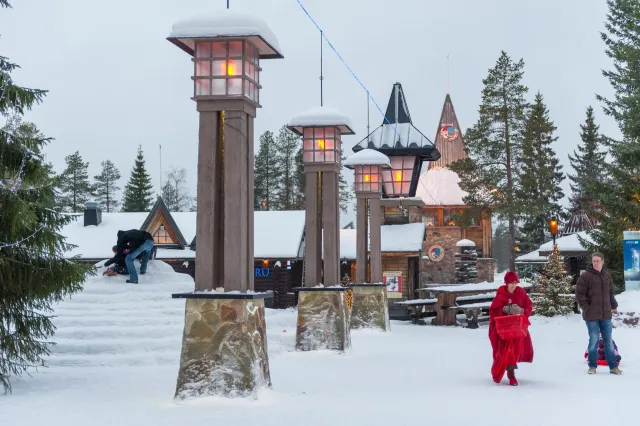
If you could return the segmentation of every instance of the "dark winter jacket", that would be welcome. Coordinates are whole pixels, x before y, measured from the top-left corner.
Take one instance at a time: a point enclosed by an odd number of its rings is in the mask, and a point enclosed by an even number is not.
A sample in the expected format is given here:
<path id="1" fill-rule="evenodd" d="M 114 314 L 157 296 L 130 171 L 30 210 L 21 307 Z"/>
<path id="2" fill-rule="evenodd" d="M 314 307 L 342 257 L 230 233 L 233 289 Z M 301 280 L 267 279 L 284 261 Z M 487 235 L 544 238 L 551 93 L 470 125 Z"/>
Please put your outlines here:
<path id="1" fill-rule="evenodd" d="M 115 253 L 113 257 L 105 262 L 104 266 L 107 267 L 113 264 L 117 266 L 126 268 L 125 259 L 129 251 L 127 250 L 126 246 L 119 250 L 117 246 L 114 246 L 113 249 Z"/>
<path id="2" fill-rule="evenodd" d="M 126 231 L 118 231 L 118 235 L 117 246 L 119 251 L 124 249 L 124 247 L 129 243 L 129 249 L 131 252 L 136 250 L 143 244 L 148 240 L 153 240 L 152 236 L 149 232 L 133 229 Z"/>
<path id="3" fill-rule="evenodd" d="M 576 285 L 576 300 L 582 311 L 582 316 L 585 321 L 607 320 L 612 318 L 612 309 L 617 309 L 618 304 L 615 298 L 612 278 L 609 272 L 604 268 L 599 272 L 589 265 L 586 271 L 580 275 Z"/>

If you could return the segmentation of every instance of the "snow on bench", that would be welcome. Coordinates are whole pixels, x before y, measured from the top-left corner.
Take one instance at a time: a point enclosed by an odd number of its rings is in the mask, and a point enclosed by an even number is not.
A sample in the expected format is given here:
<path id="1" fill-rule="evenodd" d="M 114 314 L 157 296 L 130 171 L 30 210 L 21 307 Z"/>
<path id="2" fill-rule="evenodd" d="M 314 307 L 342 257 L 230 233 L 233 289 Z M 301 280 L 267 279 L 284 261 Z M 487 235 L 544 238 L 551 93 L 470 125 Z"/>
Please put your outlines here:
<path id="1" fill-rule="evenodd" d="M 422 305 L 435 304 L 438 300 L 434 298 L 432 299 L 417 299 L 398 302 L 395 302 L 396 304 L 410 306 L 418 305 Z"/>

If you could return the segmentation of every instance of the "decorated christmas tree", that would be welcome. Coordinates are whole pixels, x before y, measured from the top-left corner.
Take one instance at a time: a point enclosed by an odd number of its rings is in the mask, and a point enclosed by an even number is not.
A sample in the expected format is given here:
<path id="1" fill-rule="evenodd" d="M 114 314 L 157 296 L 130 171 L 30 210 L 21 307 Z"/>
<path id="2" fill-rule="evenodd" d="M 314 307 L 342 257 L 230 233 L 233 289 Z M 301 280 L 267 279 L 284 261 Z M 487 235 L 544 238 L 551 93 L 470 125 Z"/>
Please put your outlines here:
<path id="1" fill-rule="evenodd" d="M 549 257 L 544 270 L 539 279 L 537 287 L 538 296 L 534 298 L 534 314 L 550 317 L 558 315 L 567 315 L 573 312 L 573 299 L 569 296 L 573 293 L 571 288 L 572 278 L 565 269 L 557 244 Z"/>

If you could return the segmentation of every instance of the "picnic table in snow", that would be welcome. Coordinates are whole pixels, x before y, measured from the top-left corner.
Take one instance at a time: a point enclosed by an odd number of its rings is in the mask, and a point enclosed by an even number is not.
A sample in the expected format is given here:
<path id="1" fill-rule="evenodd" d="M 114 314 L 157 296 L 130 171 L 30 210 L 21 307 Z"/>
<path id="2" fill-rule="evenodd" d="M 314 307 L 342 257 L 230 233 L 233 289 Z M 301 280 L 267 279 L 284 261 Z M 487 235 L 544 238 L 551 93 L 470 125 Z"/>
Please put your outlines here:
<path id="1" fill-rule="evenodd" d="M 497 289 L 504 284 L 500 283 L 485 283 L 474 284 L 446 285 L 426 287 L 416 290 L 419 292 L 429 292 L 436 300 L 435 305 L 436 319 L 431 323 L 434 325 L 457 325 L 457 312 L 466 309 L 488 309 Z M 519 285 L 527 290 L 531 289 L 532 284 L 528 283 L 520 283 Z M 473 302 L 470 304 L 459 305 L 458 302 Z M 479 301 L 474 304 L 473 301 Z"/>

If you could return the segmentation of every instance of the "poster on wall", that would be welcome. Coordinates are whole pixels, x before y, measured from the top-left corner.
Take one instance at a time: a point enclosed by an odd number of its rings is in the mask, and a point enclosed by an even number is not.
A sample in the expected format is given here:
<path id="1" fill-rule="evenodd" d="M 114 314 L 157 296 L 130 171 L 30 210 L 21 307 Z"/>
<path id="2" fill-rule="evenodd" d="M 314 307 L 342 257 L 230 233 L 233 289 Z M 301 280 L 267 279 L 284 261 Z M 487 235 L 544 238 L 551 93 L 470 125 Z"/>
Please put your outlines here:
<path id="1" fill-rule="evenodd" d="M 402 275 L 401 271 L 383 271 L 383 281 L 386 285 L 388 293 L 402 293 Z"/>
<path id="2" fill-rule="evenodd" d="M 623 231 L 623 270 L 626 290 L 640 290 L 640 231 Z"/>

